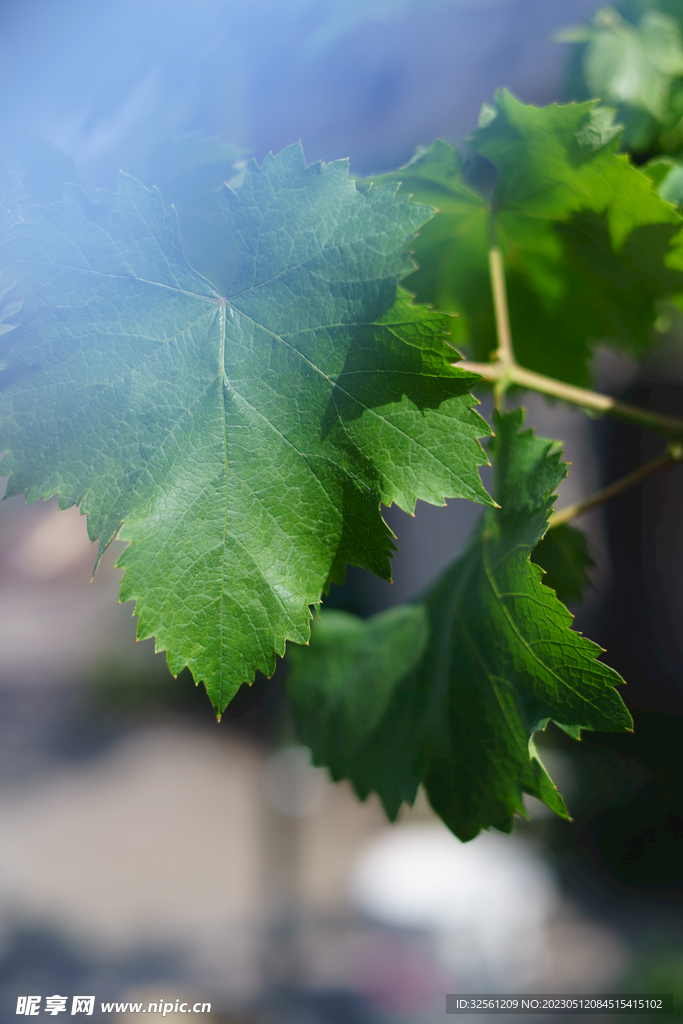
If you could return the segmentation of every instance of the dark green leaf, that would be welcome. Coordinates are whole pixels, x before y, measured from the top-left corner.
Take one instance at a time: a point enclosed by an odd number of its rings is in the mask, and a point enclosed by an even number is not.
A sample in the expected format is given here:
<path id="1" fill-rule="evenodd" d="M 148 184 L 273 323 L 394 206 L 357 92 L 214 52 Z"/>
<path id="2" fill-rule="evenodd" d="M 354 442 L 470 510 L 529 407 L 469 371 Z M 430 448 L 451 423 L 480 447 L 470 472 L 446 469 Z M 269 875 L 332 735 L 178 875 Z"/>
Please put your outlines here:
<path id="1" fill-rule="evenodd" d="M 544 570 L 543 584 L 556 592 L 557 598 L 565 604 L 580 602 L 590 584 L 589 570 L 594 566 L 585 533 L 567 524 L 562 524 L 548 531 L 534 549 L 531 555 L 532 562 Z"/>
<path id="2" fill-rule="evenodd" d="M 649 346 L 659 298 L 683 291 L 683 274 L 668 265 L 672 241 L 683 223 L 678 214 L 654 192 L 649 179 L 618 153 L 618 140 L 608 112 L 592 103 L 538 108 L 523 105 L 505 92 L 497 94 L 495 114 L 472 137 L 470 146 L 496 168 L 496 183 L 491 200 L 466 183 L 462 161 L 445 142 L 438 142 L 403 169 L 374 180 L 403 182 L 399 191 L 438 208 L 439 212 L 421 231 L 413 247 L 419 268 L 405 283 L 421 300 L 460 314 L 451 333 L 456 344 L 467 347 L 473 358 L 486 361 L 497 346 L 486 255 L 493 235 L 504 252 L 513 337 L 518 360 L 529 368 L 573 383 L 588 384 L 593 346 L 604 340 L 637 356 Z"/>
<path id="3" fill-rule="evenodd" d="M 476 469 L 486 459 L 476 439 L 489 432 L 468 391 L 478 378 L 450 366 L 455 354 L 444 340 L 450 318 L 411 303 L 395 282 L 412 267 L 402 247 L 431 211 L 395 197 L 393 188 L 358 192 L 345 162 L 305 167 L 300 146 L 248 167 L 239 194 L 222 188 L 224 215 L 238 254 L 238 272 L 226 300 L 189 267 L 183 256 L 175 213 L 166 213 L 161 197 L 124 174 L 117 195 L 102 190 L 93 200 L 77 187 L 68 188 L 65 201 L 37 211 L 5 246 L 3 262 L 19 280 L 24 301 L 21 326 L 7 337 L 4 389 L 0 393 L 4 469 L 12 474 L 7 494 L 27 492 L 30 500 L 59 493 L 61 508 L 78 503 L 101 550 L 117 535 L 130 543 L 123 555 L 122 600 L 136 599 L 139 637 L 155 636 L 175 674 L 187 664 L 220 710 L 257 668 L 270 675 L 287 639 L 308 641 L 310 609 L 331 581 L 341 581 L 347 561 L 389 577 L 393 537 L 380 516 L 380 501 L 412 511 L 417 497 L 437 504 L 454 495 L 490 504 Z"/>
<path id="4" fill-rule="evenodd" d="M 596 659 L 601 649 L 570 629 L 571 616 L 550 589 L 541 585 L 542 571 L 528 559 L 546 529 L 556 487 L 567 471 L 555 444 L 521 429 L 523 413 L 520 409 L 497 419 L 494 449 L 495 497 L 502 507 L 488 511 L 471 545 L 420 600 L 364 621 L 340 612 L 325 613 L 314 630 L 310 651 L 293 650 L 288 689 L 302 739 L 311 746 L 316 764 L 328 765 L 334 778 L 349 777 L 361 798 L 377 791 L 389 816 L 395 817 L 404 801 L 411 802 L 421 781 L 435 810 L 459 837 L 466 841 L 488 826 L 510 832 L 515 814 L 524 814 L 522 792 L 538 797 L 559 814 L 566 816 L 566 807 L 538 758 L 532 735 L 551 718 L 574 737 L 581 729 L 628 730 L 632 721 L 614 687 L 622 681 L 617 673 Z"/>

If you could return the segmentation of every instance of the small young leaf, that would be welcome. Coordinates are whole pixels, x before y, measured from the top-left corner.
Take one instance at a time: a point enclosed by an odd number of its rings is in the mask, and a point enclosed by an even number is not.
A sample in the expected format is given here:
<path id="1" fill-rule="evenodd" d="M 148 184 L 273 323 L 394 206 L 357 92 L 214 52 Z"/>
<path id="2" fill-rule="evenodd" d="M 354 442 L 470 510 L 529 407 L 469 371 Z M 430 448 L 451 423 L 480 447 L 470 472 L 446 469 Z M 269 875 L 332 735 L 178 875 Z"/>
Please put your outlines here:
<path id="1" fill-rule="evenodd" d="M 469 142 L 473 150 L 496 168 L 496 183 L 490 200 L 467 182 L 461 158 L 441 140 L 402 169 L 376 178 L 374 182 L 401 181 L 400 194 L 411 194 L 415 201 L 435 206 L 440 212 L 422 228 L 413 247 L 419 269 L 405 281 L 419 300 L 459 313 L 452 334 L 454 343 L 467 348 L 472 358 L 487 361 L 498 345 L 489 283 L 488 250 L 494 239 L 504 252 L 513 339 L 518 361 L 531 369 L 577 384 L 590 383 L 589 364 L 594 344 L 606 341 L 637 356 L 649 346 L 659 298 L 683 291 L 683 273 L 671 266 L 672 243 L 683 225 L 680 215 L 657 195 L 647 177 L 618 153 L 619 139 L 608 112 L 592 103 L 539 108 L 523 105 L 504 91 L 496 96 L 496 117 L 488 117 Z"/>
<path id="2" fill-rule="evenodd" d="M 334 778 L 349 777 L 361 799 L 377 791 L 389 816 L 394 819 L 404 801 L 411 802 L 421 781 L 435 810 L 462 840 L 472 839 L 483 827 L 511 831 L 514 814 L 524 814 L 522 792 L 538 797 L 557 813 L 566 816 L 566 807 L 539 760 L 532 738 L 551 718 L 576 737 L 580 729 L 629 730 L 632 721 L 614 687 L 622 681 L 617 673 L 596 659 L 601 649 L 570 629 L 571 617 L 552 591 L 542 585 L 542 571 L 528 559 L 545 531 L 554 500 L 553 491 L 567 471 L 555 444 L 521 430 L 523 414 L 518 410 L 496 418 L 493 452 L 496 498 L 503 507 L 488 511 L 470 546 L 420 600 L 363 621 L 345 613 L 323 613 L 321 625 L 314 627 L 310 651 L 292 650 L 288 689 L 301 737 L 312 749 L 315 763 L 329 766 Z"/>
<path id="3" fill-rule="evenodd" d="M 78 187 L 68 187 L 65 201 L 37 209 L 5 245 L 2 262 L 18 280 L 24 303 L 19 328 L 6 336 L 6 378 L 0 394 L 1 446 L 8 449 L 2 470 L 12 473 L 7 494 L 27 493 L 30 500 L 59 493 L 62 508 L 78 503 L 101 550 L 117 535 L 130 543 L 119 562 L 125 569 L 121 598 L 136 601 L 139 637 L 155 636 L 175 674 L 187 664 L 220 711 L 257 668 L 269 675 L 287 640 L 308 641 L 310 610 L 331 581 L 341 581 L 347 561 L 388 577 L 393 543 L 379 510 L 380 501 L 412 511 L 418 498 L 437 504 L 454 495 L 490 504 L 476 468 L 486 460 L 476 438 L 490 433 L 469 391 L 478 378 L 451 366 L 455 354 L 444 338 L 451 318 L 412 304 L 395 284 L 412 266 L 402 247 L 432 211 L 395 197 L 393 188 L 358 191 L 344 162 L 306 167 L 300 146 L 249 166 L 238 194 L 223 186 L 220 202 L 238 257 L 238 272 L 225 299 L 186 263 L 174 211 L 166 212 L 160 194 L 123 175 L 117 195 L 101 190 L 93 200 Z"/>
<path id="4" fill-rule="evenodd" d="M 581 531 L 565 523 L 550 529 L 532 551 L 531 561 L 544 570 L 543 584 L 556 592 L 557 597 L 563 604 L 579 603 L 590 585 L 590 578 L 588 572 L 595 564 L 591 556 L 585 534 Z"/>

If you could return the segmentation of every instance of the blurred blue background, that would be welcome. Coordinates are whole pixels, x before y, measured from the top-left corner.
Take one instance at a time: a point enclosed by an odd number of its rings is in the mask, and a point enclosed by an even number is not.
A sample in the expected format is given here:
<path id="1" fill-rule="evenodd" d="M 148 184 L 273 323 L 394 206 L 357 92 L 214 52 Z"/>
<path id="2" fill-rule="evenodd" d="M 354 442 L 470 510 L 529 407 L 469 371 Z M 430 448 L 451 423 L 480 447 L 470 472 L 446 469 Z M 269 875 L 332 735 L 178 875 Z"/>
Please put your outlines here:
<path id="1" fill-rule="evenodd" d="M 625 697 L 636 718 L 635 736 L 587 736 L 579 747 L 555 733 L 546 737 L 546 759 L 576 818 L 571 825 L 550 819 L 539 805 L 510 838 L 495 833 L 463 846 L 440 825 L 422 800 L 391 829 L 373 799 L 360 806 L 346 786 L 333 786 L 293 741 L 279 673 L 242 690 L 219 727 L 206 698 L 184 675 L 175 682 L 149 642 L 135 645 L 131 606 L 118 606 L 114 549 L 89 583 L 94 556 L 78 511 L 58 512 L 54 501 L 27 506 L 12 498 L 0 508 L 0 1012 L 13 1020 L 17 994 L 93 992 L 99 1000 L 195 998 L 212 1002 L 214 1021 L 392 1022 L 442 1019 L 447 991 L 604 991 L 619 987 L 669 991 L 683 979 L 683 784 L 681 780 L 683 559 L 680 526 L 681 473 L 649 483 L 582 521 L 595 555 L 594 586 L 576 624 L 609 649 L 607 659 L 630 681 Z M 23 168 L 24 186 L 37 202 L 58 200 L 64 179 L 114 189 L 119 167 L 145 178 L 149 148 L 166 132 L 211 134 L 257 158 L 301 138 L 308 161 L 350 157 L 352 173 L 366 175 L 396 167 L 439 135 L 456 143 L 475 126 L 480 105 L 501 85 L 537 105 L 567 97 L 567 50 L 550 41 L 554 31 L 592 15 L 593 0 L 307 0 L 86 2 L 82 0 L 25 0 L 0 4 L 0 148 Z M 328 602 L 366 615 L 411 596 L 459 551 L 480 511 L 463 501 L 443 509 L 421 506 L 415 518 L 388 510 L 399 548 L 392 587 L 355 570 Z M 564 439 L 573 465 L 561 502 L 575 500 L 649 457 L 648 440 L 630 428 L 592 423 L 581 415 L 529 397 L 530 418 L 541 432 Z M 683 362 L 676 333 L 666 336 L 643 369 L 605 352 L 595 364 L 601 388 L 680 414 Z"/>

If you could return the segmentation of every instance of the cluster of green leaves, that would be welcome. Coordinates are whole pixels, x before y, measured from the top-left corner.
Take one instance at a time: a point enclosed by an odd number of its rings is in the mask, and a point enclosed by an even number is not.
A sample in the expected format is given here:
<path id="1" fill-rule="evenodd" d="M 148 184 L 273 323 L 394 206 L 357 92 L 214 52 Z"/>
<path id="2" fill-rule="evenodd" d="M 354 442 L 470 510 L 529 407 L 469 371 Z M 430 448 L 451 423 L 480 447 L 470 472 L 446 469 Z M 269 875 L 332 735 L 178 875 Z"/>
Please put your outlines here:
<path id="1" fill-rule="evenodd" d="M 569 630 L 570 617 L 559 601 L 577 602 L 586 589 L 591 561 L 584 534 L 566 523 L 546 532 L 553 490 L 566 471 L 551 443 L 521 432 L 520 411 L 494 422 L 496 442 L 490 447 L 499 509 L 487 511 L 468 548 L 427 592 L 407 605 L 364 621 L 343 613 L 324 613 L 308 652 L 294 652 L 289 687 L 298 726 L 317 763 L 328 765 L 335 778 L 349 778 L 362 799 L 374 790 L 393 819 L 422 783 L 435 810 L 462 840 L 491 825 L 508 832 L 515 814 L 524 814 L 522 793 L 537 796 L 561 816 L 567 811 L 540 763 L 532 735 L 550 719 L 575 737 L 581 728 L 627 729 L 630 720 L 613 687 L 620 679 L 596 659 L 596 647 Z M 524 366 L 573 383 L 588 384 L 594 345 L 605 342 L 637 356 L 649 348 L 662 299 L 677 298 L 683 287 L 680 215 L 654 191 L 652 180 L 619 153 L 620 138 L 610 112 L 592 103 L 536 109 L 501 92 L 469 143 L 469 161 L 439 140 L 402 169 L 374 181 L 400 183 L 399 192 L 439 210 L 420 232 L 413 248 L 419 268 L 404 281 L 420 300 L 459 313 L 451 334 L 478 362 L 492 358 L 498 345 L 487 255 L 494 242 L 503 252 L 516 354 Z"/>
<path id="2" fill-rule="evenodd" d="M 572 95 L 598 96 L 606 103 L 617 108 L 619 120 L 625 127 L 622 145 L 640 161 L 649 160 L 659 182 L 661 195 L 679 207 L 683 199 L 683 9 L 677 0 L 625 0 L 614 7 L 602 7 L 596 14 L 591 23 L 562 30 L 555 38 L 560 42 L 576 44 L 571 85 Z"/>
<path id="3" fill-rule="evenodd" d="M 500 507 L 485 514 L 470 545 L 425 594 L 412 602 L 364 621 L 342 612 L 329 612 L 315 631 L 312 651 L 292 653 L 294 668 L 289 688 L 301 734 L 318 763 L 328 765 L 335 778 L 350 778 L 360 798 L 377 791 L 389 817 L 395 818 L 404 802 L 412 803 L 422 782 L 433 807 L 455 834 L 466 841 L 489 825 L 510 832 L 515 814 L 524 814 L 523 791 L 542 800 L 558 814 L 567 817 L 565 805 L 542 765 L 532 738 L 551 719 L 577 739 L 582 727 L 606 730 L 630 729 L 630 717 L 614 688 L 621 678 L 596 658 L 601 649 L 569 628 L 571 616 L 550 589 L 541 585 L 542 570 L 528 560 L 547 528 L 555 488 L 568 471 L 554 442 L 536 438 L 530 430 L 522 432 L 522 409 L 494 418 L 495 440 L 491 445 L 495 473 L 494 496 Z"/>
<path id="4" fill-rule="evenodd" d="M 613 124 L 613 113 L 592 103 L 537 108 L 519 103 L 507 92 L 497 94 L 495 108 L 484 108 L 481 126 L 467 142 L 475 159 L 465 160 L 444 141 L 438 141 L 403 168 L 374 181 L 401 182 L 399 192 L 438 209 L 437 215 L 422 229 L 413 248 L 419 269 L 406 279 L 405 286 L 416 293 L 417 300 L 459 314 L 452 332 L 454 342 L 477 361 L 487 361 L 498 346 L 489 277 L 488 252 L 493 239 L 503 252 L 517 359 L 528 368 L 581 386 L 591 383 L 590 362 L 596 344 L 606 342 L 638 357 L 650 346 L 659 300 L 683 291 L 683 252 L 678 238 L 682 221 L 676 212 L 653 191 L 651 180 L 619 154 L 620 132 Z"/>
<path id="5" fill-rule="evenodd" d="M 345 162 L 307 166 L 297 145 L 258 165 L 212 139 L 163 140 L 150 154 L 147 186 L 123 174 L 116 194 L 67 186 L 62 201 L 28 209 L 5 193 L 0 268 L 14 287 L 1 349 L 0 417 L 9 495 L 25 493 L 30 501 L 58 494 L 61 508 L 78 504 L 101 551 L 117 536 L 124 541 L 122 600 L 135 600 L 139 638 L 154 636 L 175 674 L 188 665 L 221 713 L 242 682 L 272 671 L 287 642 L 308 643 L 312 609 L 351 563 L 389 579 L 395 539 L 381 517 L 381 503 L 413 512 L 416 502 L 466 498 L 490 507 L 467 550 L 423 598 L 368 622 L 324 612 L 309 649 L 296 654 L 289 687 L 296 719 L 318 762 L 353 780 L 360 795 L 377 790 L 392 817 L 423 782 L 438 813 L 464 839 L 491 825 L 508 831 L 528 792 L 564 815 L 565 807 L 538 758 L 532 735 L 551 718 L 574 737 L 581 728 L 625 729 L 630 720 L 595 646 L 572 631 L 560 597 L 573 601 L 585 586 L 590 559 L 582 535 L 568 526 L 546 533 L 555 488 L 566 472 L 557 446 L 523 430 L 520 411 L 501 416 L 493 426 L 494 499 L 484 490 L 477 470 L 487 459 L 477 440 L 491 434 L 470 391 L 481 378 L 460 366 L 454 342 L 484 360 L 497 347 L 486 256 L 493 238 L 504 252 L 518 356 L 527 366 L 579 384 L 588 380 L 592 345 L 606 340 L 635 354 L 647 349 L 659 300 L 683 291 L 680 216 L 618 152 L 618 131 L 595 103 L 535 109 L 502 93 L 470 143 L 473 159 L 466 163 L 440 142 L 398 172 L 370 182 L 353 182 Z"/>

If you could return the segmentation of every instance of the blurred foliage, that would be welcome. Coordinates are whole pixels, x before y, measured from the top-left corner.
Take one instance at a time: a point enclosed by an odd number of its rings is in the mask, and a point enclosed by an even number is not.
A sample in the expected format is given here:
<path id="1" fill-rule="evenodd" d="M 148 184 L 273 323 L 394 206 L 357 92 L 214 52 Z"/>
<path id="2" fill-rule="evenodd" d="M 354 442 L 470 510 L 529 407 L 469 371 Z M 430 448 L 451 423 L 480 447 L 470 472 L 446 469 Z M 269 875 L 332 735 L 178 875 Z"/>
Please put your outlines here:
<path id="1" fill-rule="evenodd" d="M 419 151 L 405 167 L 373 178 L 373 184 L 400 182 L 398 194 L 437 208 L 437 214 L 422 228 L 412 247 L 419 268 L 405 280 L 419 301 L 458 314 L 451 327 L 452 342 L 476 360 L 488 361 L 498 344 L 490 290 L 488 254 L 492 231 L 503 254 L 516 356 L 525 367 L 574 384 L 589 385 L 594 347 L 603 342 L 639 358 L 651 345 L 662 298 L 682 292 L 681 257 L 675 253 L 681 219 L 653 193 L 648 180 L 619 156 L 620 130 L 612 124 L 613 112 L 589 103 L 537 108 L 520 103 L 510 93 L 500 91 L 494 107 L 485 106 L 479 128 L 467 141 L 475 158 L 470 165 L 442 139 Z M 485 165 L 497 172 L 494 188 L 488 190 L 482 172 Z"/>
<path id="2" fill-rule="evenodd" d="M 193 720 L 198 725 L 215 726 L 215 716 L 203 689 L 195 684 L 191 673 L 187 668 L 175 678 L 169 671 L 165 657 L 161 653 L 151 658 L 110 657 L 102 661 L 88 680 L 87 703 L 94 716 L 116 726 L 129 726 L 139 722 L 171 715 Z M 243 684 L 227 709 L 222 720 L 231 730 L 249 735 L 254 741 L 272 744 L 290 725 L 281 685 L 282 669 L 280 665 L 271 680 L 258 674 L 253 684 Z"/>
<path id="3" fill-rule="evenodd" d="M 15 206 L 31 203 L 48 204 L 62 197 L 65 182 L 81 183 L 72 157 L 42 136 L 34 136 L 24 132 L 16 132 L 6 135 L 0 144 L 0 171 L 2 175 L 0 186 L 7 190 L 12 182 L 11 192 Z M 7 202 L 4 198 L 0 204 L 4 208 Z"/>
<path id="4" fill-rule="evenodd" d="M 220 293 L 224 294 L 237 273 L 237 252 L 220 205 L 220 191 L 224 182 L 235 184 L 235 178 L 239 173 L 238 163 L 244 155 L 242 151 L 214 137 L 206 138 L 199 131 L 180 138 L 169 132 L 151 148 L 148 157 L 148 168 L 145 183 L 148 187 L 158 186 L 166 203 L 175 206 L 180 226 L 184 253 L 191 266 L 214 284 Z"/>
<path id="5" fill-rule="evenodd" d="M 659 994 L 673 994 L 673 1016 L 666 1018 L 673 1024 L 683 1023 L 683 947 L 673 948 L 665 947 L 655 951 L 640 955 L 629 966 L 628 970 L 617 986 L 623 991 L 642 993 L 643 996 Z M 644 1015 L 646 1019 L 654 1019 L 654 1015 Z"/>
<path id="6" fill-rule="evenodd" d="M 104 660 L 90 678 L 88 692 L 95 707 L 116 718 L 137 717 L 151 712 L 155 715 L 163 711 L 179 711 L 190 710 L 205 703 L 204 695 L 196 686 L 188 670 L 175 677 L 169 672 L 164 655 L 159 655 L 151 661 L 136 659 L 111 658 Z"/>
<path id="7" fill-rule="evenodd" d="M 618 107 L 618 120 L 626 127 L 621 145 L 641 164 L 655 159 L 656 165 L 648 164 L 663 198 L 680 207 L 683 195 L 683 5 L 679 0 L 626 0 L 614 7 L 601 7 L 590 24 L 566 28 L 554 36 L 558 42 L 575 44 L 567 91 L 572 98 L 581 99 L 598 96 L 604 103 Z"/>

